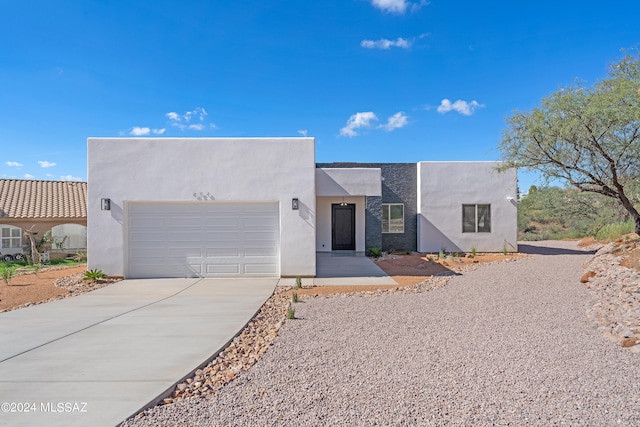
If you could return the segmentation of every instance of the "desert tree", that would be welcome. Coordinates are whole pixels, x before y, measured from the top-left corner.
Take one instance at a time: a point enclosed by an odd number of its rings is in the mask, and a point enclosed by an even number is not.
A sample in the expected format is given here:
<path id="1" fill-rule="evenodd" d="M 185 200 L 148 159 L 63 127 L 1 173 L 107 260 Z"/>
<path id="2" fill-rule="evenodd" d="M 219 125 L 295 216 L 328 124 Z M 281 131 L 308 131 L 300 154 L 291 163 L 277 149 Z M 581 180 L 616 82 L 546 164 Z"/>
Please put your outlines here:
<path id="1" fill-rule="evenodd" d="M 617 200 L 634 221 L 636 233 L 640 234 L 640 214 L 633 203 L 638 201 L 637 186 L 640 167 L 640 54 L 636 50 L 625 53 L 621 59 L 610 66 L 607 77 L 587 87 L 578 82 L 562 89 L 541 100 L 540 106 L 526 112 L 515 111 L 507 120 L 507 125 L 499 146 L 504 162 L 503 168 L 516 167 L 540 171 L 548 181 L 562 181 L 582 191 L 597 193 Z"/>

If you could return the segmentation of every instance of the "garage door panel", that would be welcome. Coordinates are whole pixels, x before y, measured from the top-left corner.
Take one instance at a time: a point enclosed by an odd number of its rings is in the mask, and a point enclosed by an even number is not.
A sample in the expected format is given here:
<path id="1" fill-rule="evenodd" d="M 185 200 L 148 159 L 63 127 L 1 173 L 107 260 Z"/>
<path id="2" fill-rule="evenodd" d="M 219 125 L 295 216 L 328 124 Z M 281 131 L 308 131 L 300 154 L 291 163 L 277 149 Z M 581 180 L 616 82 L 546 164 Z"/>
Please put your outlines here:
<path id="1" fill-rule="evenodd" d="M 196 258 L 200 259 L 203 255 L 203 250 L 199 247 L 181 247 L 179 248 L 173 247 L 167 249 L 167 255 L 171 258 L 175 258 L 179 259 L 184 258 L 184 259 L 189 258 Z"/>
<path id="2" fill-rule="evenodd" d="M 229 225 L 238 224 L 238 217 L 236 213 L 231 211 L 225 212 L 217 212 L 205 211 L 203 214 L 203 218 L 209 223 L 215 223 L 213 224 L 222 223 L 226 223 Z"/>
<path id="3" fill-rule="evenodd" d="M 130 249 L 130 256 L 137 259 L 142 258 L 157 258 L 166 256 L 166 252 L 167 252 L 166 248 L 160 247 L 138 247 Z"/>
<path id="4" fill-rule="evenodd" d="M 245 247 L 244 252 L 245 257 L 273 257 L 277 256 L 277 249 L 272 247 Z"/>
<path id="5" fill-rule="evenodd" d="M 275 232 L 271 232 L 253 231 L 249 230 L 244 233 L 246 242 L 270 242 L 274 240 L 275 236 Z"/>
<path id="6" fill-rule="evenodd" d="M 244 217 L 243 225 L 250 227 L 273 227 L 272 219 L 272 215 L 256 216 L 249 216 Z"/>
<path id="7" fill-rule="evenodd" d="M 165 237 L 165 233 L 143 233 L 137 232 L 131 234 L 131 239 L 135 241 L 140 243 L 149 242 L 162 242 L 166 239 Z"/>
<path id="8" fill-rule="evenodd" d="M 207 273 L 214 275 L 236 275 L 240 274 L 240 268 L 239 264 L 207 264 Z"/>
<path id="9" fill-rule="evenodd" d="M 273 264 L 258 264 L 244 263 L 244 273 L 248 275 L 273 275 L 277 274 L 277 265 Z"/>
<path id="10" fill-rule="evenodd" d="M 277 203 L 128 203 L 129 249 L 129 277 L 191 277 L 274 276 L 279 275 L 279 207 Z"/>
<path id="11" fill-rule="evenodd" d="M 188 232 L 168 231 L 166 233 L 168 241 L 177 243 L 184 242 L 199 242 L 202 240 L 201 233 L 192 231 Z"/>
<path id="12" fill-rule="evenodd" d="M 135 266 L 131 268 L 130 275 L 132 277 L 198 277 L 201 273 L 201 265 L 171 264 L 146 264 L 139 266 Z M 149 276 L 149 271 L 152 270 L 154 274 L 153 276 Z"/>
<path id="13" fill-rule="evenodd" d="M 240 238 L 240 233 L 241 235 L 240 229 L 236 231 L 206 231 L 204 235 L 205 240 L 211 242 L 238 242 Z"/>
<path id="14" fill-rule="evenodd" d="M 239 248 L 208 248 L 206 254 L 207 257 L 236 257 L 240 256 L 240 252 Z"/>

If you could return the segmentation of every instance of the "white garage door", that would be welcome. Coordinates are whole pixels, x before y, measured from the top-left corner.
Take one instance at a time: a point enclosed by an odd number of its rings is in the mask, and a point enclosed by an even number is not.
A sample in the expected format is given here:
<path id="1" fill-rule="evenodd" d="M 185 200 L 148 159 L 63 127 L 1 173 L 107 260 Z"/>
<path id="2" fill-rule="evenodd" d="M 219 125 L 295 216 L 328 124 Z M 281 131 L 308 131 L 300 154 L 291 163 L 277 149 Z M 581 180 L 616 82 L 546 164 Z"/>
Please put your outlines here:
<path id="1" fill-rule="evenodd" d="M 128 204 L 128 277 L 135 278 L 166 277 L 192 277 L 279 276 L 279 212 L 277 203 L 153 203 L 139 202 Z"/>

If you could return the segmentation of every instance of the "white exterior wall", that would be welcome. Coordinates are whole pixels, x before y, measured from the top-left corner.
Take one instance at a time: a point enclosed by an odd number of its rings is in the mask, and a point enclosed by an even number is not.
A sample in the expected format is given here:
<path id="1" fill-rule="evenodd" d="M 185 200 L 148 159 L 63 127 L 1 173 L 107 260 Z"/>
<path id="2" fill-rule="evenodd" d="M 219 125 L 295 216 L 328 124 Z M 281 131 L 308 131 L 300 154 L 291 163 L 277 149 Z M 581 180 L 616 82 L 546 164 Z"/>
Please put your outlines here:
<path id="1" fill-rule="evenodd" d="M 343 202 L 356 205 L 355 218 L 355 226 L 356 252 L 365 252 L 365 196 L 348 196 L 346 197 L 318 197 L 316 206 L 317 210 L 317 217 L 316 224 L 317 228 L 316 235 L 316 251 L 321 252 L 331 252 L 332 248 L 332 204 L 339 204 Z"/>
<path id="2" fill-rule="evenodd" d="M 316 171 L 316 196 L 381 196 L 382 192 L 381 185 L 382 180 L 381 173 L 381 169 L 377 168 L 318 168 Z"/>
<path id="3" fill-rule="evenodd" d="M 316 215 L 315 178 L 315 143 L 313 138 L 209 138 L 187 139 L 159 138 L 89 138 L 88 144 L 88 267 L 100 269 L 109 275 L 126 275 L 126 203 L 134 201 L 158 201 L 211 203 L 229 201 L 271 201 L 280 203 L 280 271 L 283 276 L 315 276 L 315 219 Z M 100 211 L 100 198 L 111 198 L 111 211 Z M 291 210 L 291 198 L 299 198 L 299 210 Z"/>
<path id="4" fill-rule="evenodd" d="M 499 162 L 418 162 L 418 252 L 437 252 L 444 248 L 449 252 L 470 252 L 474 246 L 478 252 L 502 252 L 505 243 L 508 251 L 517 251 L 517 173 L 514 168 L 498 174 L 495 169 Z M 491 233 L 462 233 L 462 204 L 491 204 Z"/>

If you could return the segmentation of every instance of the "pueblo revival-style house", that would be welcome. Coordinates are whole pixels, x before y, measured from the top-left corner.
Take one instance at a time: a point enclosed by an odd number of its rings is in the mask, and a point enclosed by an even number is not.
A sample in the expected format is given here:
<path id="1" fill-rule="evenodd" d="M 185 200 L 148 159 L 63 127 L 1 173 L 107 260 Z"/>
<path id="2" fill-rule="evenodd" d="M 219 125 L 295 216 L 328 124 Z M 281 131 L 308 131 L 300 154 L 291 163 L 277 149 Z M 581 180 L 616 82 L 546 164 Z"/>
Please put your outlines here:
<path id="1" fill-rule="evenodd" d="M 500 162 L 335 163 L 315 163 L 315 139 L 306 138 L 92 138 L 88 140 L 88 267 L 103 270 L 106 274 L 137 278 L 158 277 L 315 276 L 317 252 L 363 253 L 372 248 L 426 252 L 467 252 L 474 249 L 485 252 L 517 251 L 517 179 L 515 170 L 495 171 Z"/>

